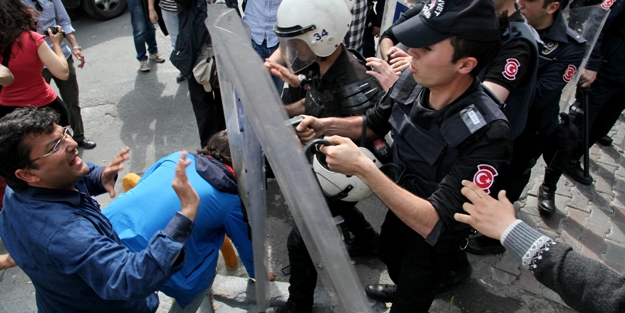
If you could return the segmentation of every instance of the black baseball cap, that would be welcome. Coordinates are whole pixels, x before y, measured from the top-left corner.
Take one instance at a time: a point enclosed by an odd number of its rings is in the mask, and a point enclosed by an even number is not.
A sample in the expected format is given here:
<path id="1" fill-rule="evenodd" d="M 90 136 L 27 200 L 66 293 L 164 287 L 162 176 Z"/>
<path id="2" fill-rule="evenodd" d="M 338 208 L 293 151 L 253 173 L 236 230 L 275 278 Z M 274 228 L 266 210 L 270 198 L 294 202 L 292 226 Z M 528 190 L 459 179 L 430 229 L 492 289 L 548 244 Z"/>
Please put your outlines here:
<path id="1" fill-rule="evenodd" d="M 432 0 L 424 6 L 419 15 L 413 17 L 394 27 L 393 32 L 399 41 L 409 47 L 418 48 L 429 46 L 452 36 L 475 41 L 497 41 L 501 36 L 498 19 L 493 0 Z"/>

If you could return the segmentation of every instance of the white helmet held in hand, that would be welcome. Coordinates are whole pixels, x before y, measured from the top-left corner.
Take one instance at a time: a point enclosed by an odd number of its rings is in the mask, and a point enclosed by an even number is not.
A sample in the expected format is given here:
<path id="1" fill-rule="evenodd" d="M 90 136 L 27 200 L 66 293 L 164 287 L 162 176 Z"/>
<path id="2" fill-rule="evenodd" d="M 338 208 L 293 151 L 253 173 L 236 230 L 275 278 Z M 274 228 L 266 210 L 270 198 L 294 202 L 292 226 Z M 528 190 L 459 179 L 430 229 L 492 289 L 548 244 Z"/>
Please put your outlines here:
<path id="1" fill-rule="evenodd" d="M 317 151 L 312 158 L 312 163 L 313 169 L 324 195 L 334 200 L 340 200 L 348 202 L 354 202 L 362 200 L 374 194 L 369 187 L 361 179 L 356 176 L 342 174 L 329 170 L 325 161 L 325 155 Z M 308 143 L 305 149 L 308 155 L 314 147 L 315 151 L 317 145 L 334 145 L 328 141 L 321 139 L 317 139 Z M 383 164 L 367 149 L 360 146 L 360 150 L 380 168 Z"/>
<path id="2" fill-rule="evenodd" d="M 351 23 L 352 16 L 351 10 L 356 0 L 282 0 L 277 12 L 277 22 L 274 26 L 274 30 L 279 38 L 283 55 L 288 65 L 295 74 L 311 64 L 319 57 L 327 57 L 338 48 L 346 34 Z"/>

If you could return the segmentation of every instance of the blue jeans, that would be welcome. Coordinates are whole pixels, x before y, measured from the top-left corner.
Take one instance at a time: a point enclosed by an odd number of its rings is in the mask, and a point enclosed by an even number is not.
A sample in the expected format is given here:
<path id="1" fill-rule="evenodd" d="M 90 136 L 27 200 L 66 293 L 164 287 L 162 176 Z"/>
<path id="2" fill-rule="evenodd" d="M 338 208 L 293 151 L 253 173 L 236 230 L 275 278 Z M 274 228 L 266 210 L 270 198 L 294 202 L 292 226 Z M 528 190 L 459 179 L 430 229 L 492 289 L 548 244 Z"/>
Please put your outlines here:
<path id="1" fill-rule="evenodd" d="M 261 58 L 263 61 L 270 56 L 277 49 L 279 45 L 276 45 L 272 47 L 267 47 L 266 43 L 260 45 L 256 44 L 252 39 L 252 44 L 253 48 Z M 284 87 L 284 83 L 280 78 L 275 76 L 270 73 L 270 74 L 278 92 L 278 95 L 281 95 Z"/>
<path id="2" fill-rule="evenodd" d="M 155 26 L 149 21 L 144 12 L 144 8 L 141 0 L 127 0 L 128 8 L 130 13 L 135 49 L 137 53 L 136 57 L 140 62 L 148 59 L 146 52 L 146 44 L 147 44 L 149 53 L 152 54 L 158 53 L 157 43 L 155 37 Z"/>

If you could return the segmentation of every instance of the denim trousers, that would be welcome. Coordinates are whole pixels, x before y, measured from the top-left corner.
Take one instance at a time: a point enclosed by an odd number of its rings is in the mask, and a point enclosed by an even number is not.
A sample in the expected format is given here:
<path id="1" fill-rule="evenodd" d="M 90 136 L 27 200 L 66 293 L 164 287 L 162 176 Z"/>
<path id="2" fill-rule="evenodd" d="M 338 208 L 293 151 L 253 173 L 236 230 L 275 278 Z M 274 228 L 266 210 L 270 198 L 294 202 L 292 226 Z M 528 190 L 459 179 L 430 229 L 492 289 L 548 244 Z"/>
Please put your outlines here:
<path id="1" fill-rule="evenodd" d="M 178 13 L 176 12 L 169 11 L 161 9 L 163 21 L 164 21 L 168 31 L 172 48 L 172 51 L 175 50 L 175 45 L 179 30 L 179 24 Z"/>
<path id="2" fill-rule="evenodd" d="M 147 50 L 150 54 L 154 54 L 158 53 L 157 43 L 155 36 L 155 27 L 148 19 L 145 13 L 143 4 L 141 0 L 128 0 L 127 3 L 131 18 L 131 24 L 133 31 L 133 36 L 137 60 L 142 61 L 149 59 L 146 54 L 146 43 L 148 48 Z"/>

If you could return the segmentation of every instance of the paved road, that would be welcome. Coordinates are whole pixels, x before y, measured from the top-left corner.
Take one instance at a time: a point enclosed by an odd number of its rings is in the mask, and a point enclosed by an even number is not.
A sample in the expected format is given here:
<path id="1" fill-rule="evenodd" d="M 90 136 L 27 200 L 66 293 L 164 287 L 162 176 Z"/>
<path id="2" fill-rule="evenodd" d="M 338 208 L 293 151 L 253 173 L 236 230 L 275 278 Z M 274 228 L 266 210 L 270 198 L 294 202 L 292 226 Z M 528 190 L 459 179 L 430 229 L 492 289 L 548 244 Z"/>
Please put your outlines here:
<path id="1" fill-rule="evenodd" d="M 194 150 L 200 145 L 188 94 L 186 83 L 179 84 L 174 80 L 178 72 L 169 62 L 152 66 L 150 73 L 139 73 L 134 50 L 128 13 L 113 20 L 102 22 L 81 16 L 73 23 L 87 60 L 85 68 L 78 71 L 86 134 L 98 143 L 97 149 L 81 151 L 82 158 L 104 165 L 124 146 L 131 147 L 131 158 L 122 174 L 129 171 L 141 173 L 162 156 L 181 149 Z M 589 257 L 599 260 L 621 274 L 625 271 L 625 157 L 622 149 L 625 135 L 625 127 L 620 121 L 613 131 L 615 145 L 611 147 L 592 147 L 591 170 L 596 179 L 594 186 L 581 186 L 566 178 L 561 180 L 556 199 L 560 209 L 558 213 L 549 218 L 541 217 L 536 211 L 536 195 L 544 164 L 537 165 L 525 196 L 517 205 L 520 217 L 549 235 L 574 246 L 576 250 Z M 555 293 L 541 285 L 509 253 L 485 257 L 469 256 L 474 269 L 471 279 L 452 291 L 438 295 L 431 312 L 572 312 Z M 281 273 L 281 269 L 288 265 L 285 242 L 293 223 L 276 181 L 270 180 L 268 188 L 268 245 L 271 268 L 279 281 L 288 281 L 288 277 Z M 0 312 L 35 312 L 34 288 L 20 269 L 0 270 Z M 363 285 L 390 281 L 382 263 L 374 257 L 354 258 L 354 265 Z M 376 197 L 360 202 L 359 207 L 378 230 L 381 225 L 386 209 Z M 169 39 L 158 32 L 157 38 L 160 51 L 168 55 L 170 51 Z M 227 275 L 246 276 L 243 268 L 230 272 L 220 263 L 219 272 Z M 106 196 L 96 198 L 104 206 L 112 201 Z M 166 300 L 159 311 L 166 311 L 168 304 Z M 0 253 L 5 251 L 0 243 Z"/>

